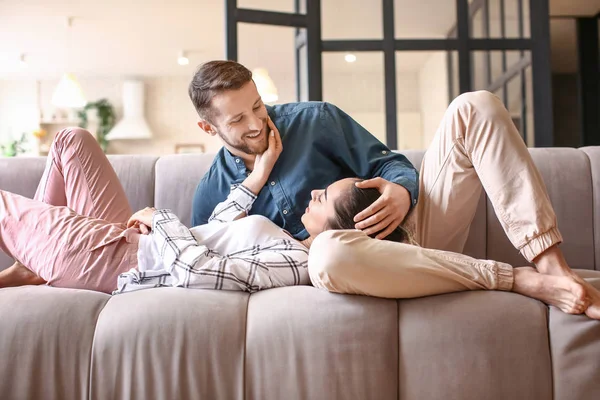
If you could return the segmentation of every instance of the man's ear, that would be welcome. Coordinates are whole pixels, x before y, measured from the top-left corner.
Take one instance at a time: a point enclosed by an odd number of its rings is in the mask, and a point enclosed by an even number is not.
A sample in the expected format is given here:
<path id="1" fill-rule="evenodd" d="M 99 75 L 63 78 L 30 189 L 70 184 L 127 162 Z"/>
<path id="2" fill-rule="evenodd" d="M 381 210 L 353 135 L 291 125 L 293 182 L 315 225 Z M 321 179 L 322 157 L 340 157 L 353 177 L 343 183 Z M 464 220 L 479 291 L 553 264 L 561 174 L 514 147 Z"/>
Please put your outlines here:
<path id="1" fill-rule="evenodd" d="M 217 132 L 214 126 L 209 122 L 203 119 L 200 119 L 197 124 L 200 128 L 201 129 L 207 133 L 212 136 L 216 135 Z"/>

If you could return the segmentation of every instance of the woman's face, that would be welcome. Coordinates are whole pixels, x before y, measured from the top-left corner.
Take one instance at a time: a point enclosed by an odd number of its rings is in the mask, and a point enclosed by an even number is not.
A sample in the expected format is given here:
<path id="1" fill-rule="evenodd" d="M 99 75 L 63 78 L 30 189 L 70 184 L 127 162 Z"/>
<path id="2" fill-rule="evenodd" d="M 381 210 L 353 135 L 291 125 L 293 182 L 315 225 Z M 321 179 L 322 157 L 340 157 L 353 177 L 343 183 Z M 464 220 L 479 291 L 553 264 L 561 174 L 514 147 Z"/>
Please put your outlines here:
<path id="1" fill-rule="evenodd" d="M 327 228 L 327 222 L 331 219 L 335 217 L 335 212 L 334 205 L 338 198 L 354 184 L 358 180 L 354 178 L 347 178 L 337 181 L 330 185 L 326 189 L 314 190 L 311 193 L 311 200 L 301 220 L 306 229 L 311 236 L 315 237 Z"/>

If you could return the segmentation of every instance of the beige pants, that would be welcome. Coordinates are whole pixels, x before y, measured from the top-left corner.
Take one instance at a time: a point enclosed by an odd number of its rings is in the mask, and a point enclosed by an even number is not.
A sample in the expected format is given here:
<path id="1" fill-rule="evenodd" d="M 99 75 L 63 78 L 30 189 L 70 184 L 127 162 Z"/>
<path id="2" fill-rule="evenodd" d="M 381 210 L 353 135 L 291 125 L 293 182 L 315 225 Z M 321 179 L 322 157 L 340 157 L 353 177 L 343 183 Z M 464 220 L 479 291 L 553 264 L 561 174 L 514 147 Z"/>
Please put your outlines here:
<path id="1" fill-rule="evenodd" d="M 416 210 L 409 217 L 416 226 L 416 239 L 423 247 L 372 239 L 360 231 L 353 230 L 324 232 L 316 238 L 311 247 L 309 261 L 309 273 L 314 286 L 334 292 L 369 295 L 392 298 L 409 298 L 467 290 L 488 289 L 511 290 L 513 283 L 513 268 L 508 264 L 487 260 L 478 260 L 462 254 L 482 190 L 485 189 L 505 232 L 514 246 L 530 261 L 550 247 L 562 241 L 557 225 L 557 221 L 543 182 L 523 141 L 501 101 L 489 92 L 480 91 L 461 95 L 451 103 L 423 160 L 420 173 L 420 196 Z"/>

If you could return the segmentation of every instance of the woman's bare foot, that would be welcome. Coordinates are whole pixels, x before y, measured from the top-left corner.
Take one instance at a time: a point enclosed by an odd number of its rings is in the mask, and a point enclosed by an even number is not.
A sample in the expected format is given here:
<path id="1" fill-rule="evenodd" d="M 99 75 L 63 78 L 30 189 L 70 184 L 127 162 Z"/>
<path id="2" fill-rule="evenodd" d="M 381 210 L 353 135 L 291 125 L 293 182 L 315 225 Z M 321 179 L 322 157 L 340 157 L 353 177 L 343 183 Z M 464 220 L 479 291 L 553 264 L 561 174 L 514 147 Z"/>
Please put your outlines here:
<path id="1" fill-rule="evenodd" d="M 514 280 L 513 291 L 542 301 L 547 304 L 552 305 L 569 314 L 581 314 L 588 308 L 589 300 L 584 286 L 570 276 L 556 276 L 543 274 L 530 267 L 523 267 L 514 269 Z"/>
<path id="2" fill-rule="evenodd" d="M 29 285 L 39 285 L 44 284 L 47 282 L 41 278 L 17 261 L 10 267 L 0 272 L 0 288 L 20 286 Z"/>

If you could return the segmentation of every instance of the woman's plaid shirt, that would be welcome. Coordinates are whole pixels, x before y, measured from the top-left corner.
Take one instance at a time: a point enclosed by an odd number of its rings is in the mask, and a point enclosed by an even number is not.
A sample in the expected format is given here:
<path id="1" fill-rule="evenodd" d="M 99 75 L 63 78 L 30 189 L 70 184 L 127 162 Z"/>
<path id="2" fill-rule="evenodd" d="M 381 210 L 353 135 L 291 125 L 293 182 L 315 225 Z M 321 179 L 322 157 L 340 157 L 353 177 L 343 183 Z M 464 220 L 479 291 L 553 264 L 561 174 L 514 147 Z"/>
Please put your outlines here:
<path id="1" fill-rule="evenodd" d="M 198 242 L 190 230 L 169 210 L 157 210 L 153 217 L 152 230 L 150 235 L 159 255 L 162 264 L 161 268 L 146 269 L 141 265 L 119 276 L 117 293 L 163 286 L 207 289 L 236 290 L 251 292 L 275 287 L 310 284 L 307 268 L 308 249 L 298 241 L 283 234 L 264 243 L 256 243 L 249 247 L 240 249 L 229 254 L 221 254 Z M 249 189 L 241 185 L 233 189 L 225 201 L 217 205 L 208 224 L 228 224 L 227 228 L 219 231 L 235 240 L 234 235 L 252 235 L 252 232 L 236 229 L 236 220 L 243 218 L 252 218 L 254 224 L 273 224 L 267 219 L 260 216 L 246 217 L 256 197 Z"/>

